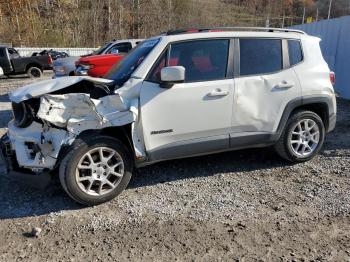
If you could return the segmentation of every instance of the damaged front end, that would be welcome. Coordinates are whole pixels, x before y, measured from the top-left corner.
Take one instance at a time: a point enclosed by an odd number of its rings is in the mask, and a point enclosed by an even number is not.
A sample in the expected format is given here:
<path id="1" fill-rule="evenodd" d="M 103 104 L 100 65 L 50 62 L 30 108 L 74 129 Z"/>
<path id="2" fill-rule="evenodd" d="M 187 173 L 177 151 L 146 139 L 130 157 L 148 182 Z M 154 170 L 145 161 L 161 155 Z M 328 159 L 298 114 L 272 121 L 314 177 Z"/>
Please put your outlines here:
<path id="1" fill-rule="evenodd" d="M 62 147 L 69 147 L 82 132 L 88 130 L 100 130 L 107 127 L 122 126 L 135 122 L 137 118 L 137 110 L 132 110 L 132 106 L 138 108 L 132 102 L 126 103 L 120 95 L 112 90 L 112 81 L 104 79 L 85 77 L 66 77 L 58 79 L 49 80 L 23 87 L 10 94 L 13 110 L 14 119 L 8 124 L 8 132 L 1 138 L 1 150 L 7 161 L 8 170 L 14 170 L 18 172 L 42 173 L 54 169 L 57 165 Z"/>

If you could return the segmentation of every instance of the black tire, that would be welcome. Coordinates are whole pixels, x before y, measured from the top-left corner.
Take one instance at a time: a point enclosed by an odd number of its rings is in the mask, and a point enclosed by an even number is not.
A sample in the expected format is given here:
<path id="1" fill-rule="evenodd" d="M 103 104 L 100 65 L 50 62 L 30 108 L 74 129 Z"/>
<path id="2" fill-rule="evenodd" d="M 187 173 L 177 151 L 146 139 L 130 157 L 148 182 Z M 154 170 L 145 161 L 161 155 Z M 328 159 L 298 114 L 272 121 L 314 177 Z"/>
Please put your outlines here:
<path id="1" fill-rule="evenodd" d="M 323 121 L 319 115 L 311 111 L 302 110 L 298 110 L 291 116 L 286 125 L 278 141 L 274 146 L 275 149 L 279 156 L 288 161 L 294 163 L 304 162 L 309 160 L 313 158 L 314 156 L 318 154 L 322 147 L 324 141 L 325 133 L 325 129 Z M 315 122 L 319 129 L 319 141 L 317 146 L 311 154 L 307 156 L 300 156 L 296 155 L 289 144 L 290 135 L 294 126 L 303 119 L 310 119 Z"/>
<path id="2" fill-rule="evenodd" d="M 29 68 L 28 67 L 27 74 L 30 78 L 40 78 L 42 76 L 42 72 L 40 68 L 34 66 Z"/>
<path id="3" fill-rule="evenodd" d="M 125 146 L 124 144 L 117 139 L 107 136 L 99 135 L 91 136 L 77 139 L 69 150 L 68 153 L 60 163 L 59 172 L 59 176 L 62 187 L 70 197 L 79 203 L 90 206 L 97 205 L 111 200 L 121 193 L 127 186 L 132 176 L 133 164 L 132 158 L 129 150 Z M 92 149 L 98 147 L 107 147 L 116 151 L 121 157 L 124 163 L 124 173 L 116 187 L 110 192 L 100 196 L 88 194 L 81 189 L 76 181 L 75 172 L 80 159 L 85 153 Z"/>

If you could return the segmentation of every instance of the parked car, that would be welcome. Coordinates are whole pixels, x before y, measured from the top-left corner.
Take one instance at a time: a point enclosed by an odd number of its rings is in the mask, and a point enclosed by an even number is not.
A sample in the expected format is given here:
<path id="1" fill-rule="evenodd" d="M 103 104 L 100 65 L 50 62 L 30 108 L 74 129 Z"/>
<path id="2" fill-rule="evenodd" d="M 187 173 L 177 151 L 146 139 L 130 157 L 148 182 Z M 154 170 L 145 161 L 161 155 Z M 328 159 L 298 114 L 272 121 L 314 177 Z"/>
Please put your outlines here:
<path id="1" fill-rule="evenodd" d="M 53 60 L 61 59 L 67 57 L 69 57 L 69 55 L 65 52 L 56 51 L 51 49 L 49 50 L 44 50 L 38 53 L 39 52 L 35 52 L 31 55 L 33 56 L 46 55 L 50 55 Z"/>
<path id="2" fill-rule="evenodd" d="M 75 66 L 76 60 L 77 62 L 80 57 L 78 56 L 72 56 L 68 57 L 60 59 L 53 61 L 53 66 L 54 78 L 57 78 L 65 76 L 74 76 L 76 67 Z"/>
<path id="3" fill-rule="evenodd" d="M 4 46 L 0 46 L 0 65 L 3 69 L 5 75 L 7 76 L 11 75 L 26 74 L 32 78 L 37 78 L 42 76 L 43 70 L 52 69 L 52 59 L 49 55 L 26 57 L 21 57 L 17 51 L 13 48 Z"/>
<path id="4" fill-rule="evenodd" d="M 1 140 L 1 146 L 10 172 L 35 173 L 34 177 L 45 176 L 50 170 L 59 169 L 59 176 L 63 189 L 77 202 L 87 205 L 96 205 L 112 199 L 126 188 L 135 168 L 166 160 L 246 148 L 272 146 L 284 160 L 296 163 L 310 160 L 320 151 L 326 134 L 334 129 L 336 122 L 336 98 L 332 84 L 334 77 L 322 56 L 319 45 L 320 39 L 295 30 L 264 28 L 226 28 L 222 29 L 175 30 L 146 40 L 140 44 L 102 78 L 75 77 L 43 81 L 20 88 L 10 94 L 14 118 L 8 125 L 8 132 Z"/>
<path id="5" fill-rule="evenodd" d="M 110 54 L 127 53 L 139 43 L 143 40 L 141 39 L 127 39 L 123 40 L 114 40 L 108 43 L 92 53 L 88 55 L 82 56 L 83 57 L 93 56 L 106 54 Z M 54 78 L 65 76 L 70 76 L 75 74 L 76 67 L 75 63 L 81 58 L 79 57 L 68 57 L 70 58 L 65 58 L 54 61 L 53 65 L 54 73 Z"/>
<path id="6" fill-rule="evenodd" d="M 118 63 L 122 60 L 125 55 L 126 54 L 120 53 L 118 54 L 114 54 L 96 55 L 84 57 L 81 57 L 76 63 L 76 72 L 75 70 L 76 75 L 81 75 L 85 76 L 88 75 L 94 77 L 102 77 L 111 69 L 114 64 Z"/>
<path id="7" fill-rule="evenodd" d="M 4 74 L 2 67 L 0 67 L 0 76 L 3 76 Z"/>

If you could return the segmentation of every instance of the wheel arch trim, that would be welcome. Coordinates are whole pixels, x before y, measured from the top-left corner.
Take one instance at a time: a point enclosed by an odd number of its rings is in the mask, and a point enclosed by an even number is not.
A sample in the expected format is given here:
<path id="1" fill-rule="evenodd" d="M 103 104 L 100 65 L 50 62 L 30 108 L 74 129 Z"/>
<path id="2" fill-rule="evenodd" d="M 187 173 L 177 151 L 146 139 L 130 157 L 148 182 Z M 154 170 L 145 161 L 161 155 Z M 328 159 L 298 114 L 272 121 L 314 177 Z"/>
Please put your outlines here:
<path id="1" fill-rule="evenodd" d="M 281 117 L 275 134 L 273 140 L 277 141 L 281 135 L 286 125 L 288 120 L 293 112 L 295 110 L 304 106 L 321 105 L 325 107 L 320 110 L 326 109 L 325 114 L 325 123 L 326 132 L 330 132 L 334 127 L 335 123 L 334 124 L 335 113 L 330 111 L 333 105 L 333 101 L 332 97 L 325 95 L 311 95 L 309 96 L 299 97 L 292 100 L 288 102 L 283 112 Z"/>

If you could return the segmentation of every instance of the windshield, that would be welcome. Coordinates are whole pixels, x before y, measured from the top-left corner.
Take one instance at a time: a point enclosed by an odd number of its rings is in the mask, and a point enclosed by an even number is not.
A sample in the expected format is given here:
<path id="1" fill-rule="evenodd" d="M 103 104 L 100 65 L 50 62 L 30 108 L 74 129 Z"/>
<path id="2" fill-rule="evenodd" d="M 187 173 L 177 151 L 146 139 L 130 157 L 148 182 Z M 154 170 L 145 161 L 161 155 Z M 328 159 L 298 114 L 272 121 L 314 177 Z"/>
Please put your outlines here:
<path id="1" fill-rule="evenodd" d="M 98 50 L 93 51 L 92 54 L 93 55 L 99 55 L 103 53 L 111 44 L 112 43 L 108 43 L 106 44 L 98 49 Z"/>
<path id="2" fill-rule="evenodd" d="M 159 39 L 155 39 L 147 40 L 141 43 L 126 56 L 121 62 L 114 65 L 107 73 L 103 78 L 114 80 L 117 86 L 121 86 L 129 79 L 131 75 L 147 56 L 156 45 L 159 41 Z"/>

